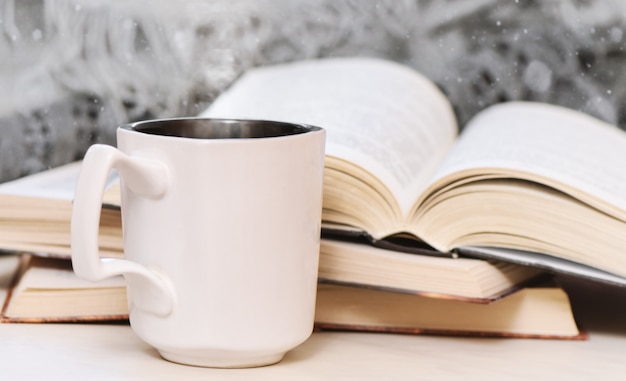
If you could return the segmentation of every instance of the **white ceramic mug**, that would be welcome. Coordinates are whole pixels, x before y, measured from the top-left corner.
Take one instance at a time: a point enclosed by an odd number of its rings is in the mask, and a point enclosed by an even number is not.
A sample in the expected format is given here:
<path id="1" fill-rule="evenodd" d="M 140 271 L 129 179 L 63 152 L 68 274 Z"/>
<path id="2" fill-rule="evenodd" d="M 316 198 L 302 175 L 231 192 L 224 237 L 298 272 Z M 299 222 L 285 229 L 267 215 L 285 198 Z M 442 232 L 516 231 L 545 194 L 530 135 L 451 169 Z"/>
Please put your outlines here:
<path id="1" fill-rule="evenodd" d="M 140 122 L 117 128 L 117 148 L 105 145 L 91 146 L 84 159 L 74 201 L 71 228 L 73 269 L 80 277 L 94 281 L 121 274 L 127 278 L 131 327 L 140 338 L 157 349 L 165 359 L 185 364 L 215 367 L 246 367 L 266 365 L 280 361 L 284 354 L 307 339 L 313 328 L 318 263 L 325 133 L 323 129 L 304 125 L 261 121 L 181 118 Z M 101 259 L 98 254 L 98 224 L 105 181 L 112 168 L 120 174 L 125 259 Z"/>

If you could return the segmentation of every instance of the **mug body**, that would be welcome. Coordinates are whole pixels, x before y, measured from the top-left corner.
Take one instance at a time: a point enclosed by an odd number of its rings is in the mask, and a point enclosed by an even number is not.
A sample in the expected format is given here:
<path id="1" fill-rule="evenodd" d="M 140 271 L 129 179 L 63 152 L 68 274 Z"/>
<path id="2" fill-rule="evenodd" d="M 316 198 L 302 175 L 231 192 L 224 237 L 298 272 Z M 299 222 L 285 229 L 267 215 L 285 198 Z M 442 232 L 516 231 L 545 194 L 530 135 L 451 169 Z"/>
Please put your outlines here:
<path id="1" fill-rule="evenodd" d="M 153 198 L 134 193 L 121 175 L 122 211 L 125 258 L 161 274 L 170 284 L 174 293 L 174 302 L 171 314 L 159 315 L 141 307 L 157 296 L 153 295 L 131 276 L 127 276 L 130 320 L 132 328 L 143 340 L 157 348 L 163 357 L 172 361 L 203 366 L 236 367 L 263 365 L 279 361 L 287 351 L 302 343 L 312 333 L 316 292 L 321 213 L 324 146 L 324 131 L 318 128 L 270 122 L 260 122 L 183 118 L 144 122 L 118 128 L 118 149 L 128 155 L 160 162 L 166 167 L 167 189 L 161 197 Z"/>

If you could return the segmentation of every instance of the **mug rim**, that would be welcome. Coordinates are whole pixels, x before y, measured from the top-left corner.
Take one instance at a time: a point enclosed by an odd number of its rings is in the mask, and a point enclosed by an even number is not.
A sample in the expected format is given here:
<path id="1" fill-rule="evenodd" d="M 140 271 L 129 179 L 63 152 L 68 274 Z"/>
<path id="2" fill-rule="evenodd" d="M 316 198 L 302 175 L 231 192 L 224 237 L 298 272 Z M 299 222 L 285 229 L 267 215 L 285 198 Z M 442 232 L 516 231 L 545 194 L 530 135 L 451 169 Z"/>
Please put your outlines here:
<path id="1" fill-rule="evenodd" d="M 193 116 L 195 117 L 180 117 L 166 118 L 148 119 L 124 124 L 119 126 L 119 129 L 136 133 L 158 137 L 181 139 L 188 139 L 201 141 L 224 140 L 257 140 L 261 139 L 284 138 L 306 134 L 311 132 L 324 131 L 322 127 L 312 125 L 305 123 L 298 123 L 264 119 L 244 118 L 233 118 L 211 117 Z M 236 137 L 237 136 L 216 138 L 208 137 L 195 137 L 165 134 L 146 131 L 148 126 L 166 123 L 184 122 L 185 121 L 212 121 L 225 124 L 248 124 L 271 125 L 277 125 L 283 127 L 288 127 L 292 130 L 285 130 L 285 133 L 279 133 L 260 136 Z M 146 130 L 140 130 L 142 126 L 146 127 Z"/>

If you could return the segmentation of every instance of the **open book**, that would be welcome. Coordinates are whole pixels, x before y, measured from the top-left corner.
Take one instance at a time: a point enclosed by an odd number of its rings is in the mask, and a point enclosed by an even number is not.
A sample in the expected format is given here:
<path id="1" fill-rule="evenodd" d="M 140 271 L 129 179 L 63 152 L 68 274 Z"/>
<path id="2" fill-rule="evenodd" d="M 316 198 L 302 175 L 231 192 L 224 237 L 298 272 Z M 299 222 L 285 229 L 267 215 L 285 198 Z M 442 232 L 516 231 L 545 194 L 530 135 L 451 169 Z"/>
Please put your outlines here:
<path id="1" fill-rule="evenodd" d="M 626 273 L 626 165 L 626 133 L 583 113 L 552 105 L 526 102 L 503 103 L 483 110 L 459 133 L 452 106 L 436 86 L 414 70 L 392 62 L 366 58 L 334 58 L 299 62 L 251 70 L 216 100 L 201 116 L 233 118 L 252 118 L 304 123 L 320 126 L 327 130 L 323 217 L 326 228 L 363 232 L 376 241 L 395 236 L 409 236 L 422 240 L 442 253 L 470 247 L 472 255 L 481 255 L 483 248 L 499 248 L 489 252 L 496 257 L 510 249 L 541 253 L 550 256 L 549 268 L 560 269 L 559 258 L 574 266 L 584 264 L 593 277 L 606 280 L 602 271 L 618 275 L 608 282 L 622 284 Z"/>
<path id="2" fill-rule="evenodd" d="M 70 223 L 72 203 L 74 192 L 79 174 L 81 162 L 74 162 L 69 164 L 31 175 L 12 181 L 0 184 L 0 250 L 28 252 L 43 256 L 70 258 Z M 99 233 L 100 252 L 102 256 L 113 257 L 121 257 L 123 249 L 120 207 L 120 194 L 116 175 L 114 172 L 109 180 L 109 187 L 104 196 Z"/>

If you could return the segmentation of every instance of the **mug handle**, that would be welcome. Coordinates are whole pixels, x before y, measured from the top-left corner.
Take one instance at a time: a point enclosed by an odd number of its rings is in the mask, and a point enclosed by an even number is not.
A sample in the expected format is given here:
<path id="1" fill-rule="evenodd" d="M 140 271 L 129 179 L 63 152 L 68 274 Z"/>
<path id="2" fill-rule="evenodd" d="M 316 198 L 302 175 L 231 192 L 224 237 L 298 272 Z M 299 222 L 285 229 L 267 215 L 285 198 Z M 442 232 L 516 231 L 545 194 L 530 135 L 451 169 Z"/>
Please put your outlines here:
<path id="1" fill-rule="evenodd" d="M 149 269 L 140 264 L 125 259 L 99 258 L 99 225 L 102 203 L 107 178 L 111 169 L 116 169 L 128 189 L 147 198 L 158 199 L 164 195 L 168 186 L 167 167 L 158 161 L 130 156 L 111 146 L 96 143 L 89 148 L 83 160 L 72 207 L 71 228 L 71 255 L 74 272 L 80 277 L 92 281 L 98 281 L 114 276 L 123 275 L 138 283 L 143 297 L 138 298 L 136 307 L 160 315 L 169 315 L 172 311 L 175 299 L 173 288 L 167 278 L 156 270 Z"/>

